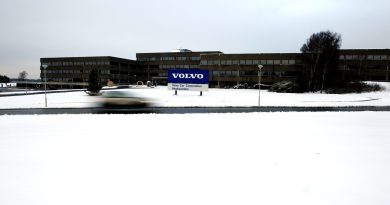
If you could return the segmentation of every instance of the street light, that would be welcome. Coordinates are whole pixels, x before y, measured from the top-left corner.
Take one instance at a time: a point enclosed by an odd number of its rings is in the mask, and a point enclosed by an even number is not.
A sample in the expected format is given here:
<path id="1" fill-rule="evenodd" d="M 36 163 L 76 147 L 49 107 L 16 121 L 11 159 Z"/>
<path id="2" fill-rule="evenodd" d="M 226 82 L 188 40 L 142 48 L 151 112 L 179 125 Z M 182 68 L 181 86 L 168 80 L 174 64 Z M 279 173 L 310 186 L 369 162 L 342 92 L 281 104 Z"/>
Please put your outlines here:
<path id="1" fill-rule="evenodd" d="M 46 68 L 49 66 L 45 64 L 42 65 L 42 66 L 44 70 L 44 78 L 45 82 L 44 86 L 45 90 L 45 106 L 47 109 L 47 101 L 46 86 L 46 80 L 47 82 L 46 75 Z"/>
<path id="2" fill-rule="evenodd" d="M 259 108 L 260 106 L 260 93 L 261 79 L 261 70 L 263 67 L 263 65 L 258 65 L 258 70 L 259 68 L 258 73 L 258 82 L 259 90 L 258 103 Z"/>

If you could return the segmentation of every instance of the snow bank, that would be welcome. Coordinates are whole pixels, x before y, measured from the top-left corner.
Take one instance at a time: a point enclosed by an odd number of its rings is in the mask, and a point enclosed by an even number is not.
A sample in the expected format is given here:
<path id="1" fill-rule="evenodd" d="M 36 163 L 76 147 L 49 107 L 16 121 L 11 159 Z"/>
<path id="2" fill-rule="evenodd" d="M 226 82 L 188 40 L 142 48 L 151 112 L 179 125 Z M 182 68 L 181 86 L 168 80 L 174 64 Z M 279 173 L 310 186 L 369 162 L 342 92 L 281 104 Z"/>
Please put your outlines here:
<path id="1" fill-rule="evenodd" d="M 177 97 L 173 91 L 169 90 L 164 86 L 160 86 L 156 88 L 121 89 L 146 97 L 155 99 L 159 106 L 257 106 L 258 102 L 258 90 L 254 89 L 211 89 L 207 92 L 203 92 L 203 96 L 199 96 L 199 92 L 183 91 L 179 91 Z M 276 93 L 269 92 L 262 90 L 260 96 L 262 106 L 381 106 L 390 105 L 390 83 L 379 83 L 387 88 L 385 91 L 356 94 L 330 94 L 310 93 L 298 94 Z M 63 93 L 53 93 L 47 94 L 48 102 L 48 106 L 53 108 L 66 107 L 86 107 L 95 106 L 96 98 L 88 96 L 84 91 L 79 92 Z M 8 97 L 0 97 L 0 108 L 40 108 L 44 107 L 44 94 Z"/>

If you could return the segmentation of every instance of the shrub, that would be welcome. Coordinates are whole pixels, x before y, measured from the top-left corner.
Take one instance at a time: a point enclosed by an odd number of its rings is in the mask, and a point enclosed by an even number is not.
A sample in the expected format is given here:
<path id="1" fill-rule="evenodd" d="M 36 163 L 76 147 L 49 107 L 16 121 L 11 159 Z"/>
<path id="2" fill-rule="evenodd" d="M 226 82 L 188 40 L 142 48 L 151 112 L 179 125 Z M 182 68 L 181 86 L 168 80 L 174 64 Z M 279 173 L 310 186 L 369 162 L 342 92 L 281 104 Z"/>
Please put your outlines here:
<path id="1" fill-rule="evenodd" d="M 273 92 L 284 93 L 302 93 L 303 91 L 303 90 L 297 83 L 290 81 L 283 81 L 276 83 L 271 86 L 269 90 L 269 91 Z"/>
<path id="2" fill-rule="evenodd" d="M 338 87 L 330 88 L 326 90 L 327 93 L 336 94 L 353 93 L 372 92 L 381 91 L 386 89 L 378 84 L 369 84 L 362 82 L 350 82 L 339 85 Z"/>

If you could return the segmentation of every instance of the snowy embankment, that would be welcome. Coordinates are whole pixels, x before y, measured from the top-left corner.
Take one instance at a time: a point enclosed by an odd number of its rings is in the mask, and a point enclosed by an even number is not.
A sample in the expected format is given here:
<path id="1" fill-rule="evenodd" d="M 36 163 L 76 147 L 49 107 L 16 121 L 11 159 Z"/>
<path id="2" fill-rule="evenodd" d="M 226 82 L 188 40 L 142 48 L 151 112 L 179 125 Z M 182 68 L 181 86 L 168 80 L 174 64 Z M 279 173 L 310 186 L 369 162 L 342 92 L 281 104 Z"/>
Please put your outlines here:
<path id="1" fill-rule="evenodd" d="M 134 93 L 141 96 L 154 99 L 158 106 L 162 106 L 166 107 L 173 106 L 258 106 L 258 90 L 252 89 L 211 89 L 207 92 L 203 92 L 203 96 L 199 96 L 199 92 L 179 91 L 177 96 L 174 95 L 174 91 L 168 90 L 167 87 L 163 87 L 140 89 L 122 89 Z M 262 90 L 260 95 L 262 106 L 386 106 L 390 105 L 390 83 L 379 83 L 386 88 L 385 91 L 356 94 L 329 94 L 311 93 L 297 94 L 275 93 L 269 92 Z M 88 107 L 95 106 L 96 98 L 88 96 L 84 91 L 79 92 L 61 93 L 55 93 L 47 94 L 48 103 L 48 107 L 54 108 L 67 107 Z M 44 94 L 39 94 L 35 95 L 31 95 L 7 97 L 0 97 L 0 108 L 40 108 L 44 107 Z"/>
<path id="2" fill-rule="evenodd" d="M 370 112 L 344 113 L 335 112 L 331 113 L 263 113 L 241 114 L 147 115 L 46 115 L 24 116 L 0 116 L 2 134 L 0 138 L 0 204 L 6 205 L 87 204 L 168 204 L 175 205 L 206 204 L 221 205 L 229 204 L 238 205 L 261 204 L 321 204 L 343 205 L 347 204 L 360 205 L 370 204 L 383 205 L 390 203 L 390 147 L 389 128 L 390 115 L 385 112 Z"/>

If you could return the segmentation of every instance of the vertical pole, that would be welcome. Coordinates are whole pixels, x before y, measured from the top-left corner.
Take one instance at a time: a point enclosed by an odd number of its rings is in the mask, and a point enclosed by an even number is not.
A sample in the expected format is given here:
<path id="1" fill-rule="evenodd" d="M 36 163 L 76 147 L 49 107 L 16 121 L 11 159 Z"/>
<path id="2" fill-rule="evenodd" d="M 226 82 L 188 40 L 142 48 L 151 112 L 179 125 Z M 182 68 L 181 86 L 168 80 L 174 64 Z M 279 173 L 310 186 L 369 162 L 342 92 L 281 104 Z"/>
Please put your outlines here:
<path id="1" fill-rule="evenodd" d="M 259 89 L 258 90 L 259 92 L 258 95 L 259 93 L 258 98 L 258 105 L 260 108 L 260 92 L 261 78 L 261 69 L 259 69 L 258 74 L 258 81 Z"/>
<path id="2" fill-rule="evenodd" d="M 202 91 L 200 91 L 200 96 L 202 96 Z"/>
<path id="3" fill-rule="evenodd" d="M 175 94 L 173 95 L 177 95 L 177 90 L 175 90 Z"/>
<path id="4" fill-rule="evenodd" d="M 44 66 L 44 71 L 45 85 L 45 108 L 47 108 L 47 99 L 46 88 L 47 90 L 46 85 L 47 80 L 46 75 L 46 67 L 48 66 Z"/>
<path id="5" fill-rule="evenodd" d="M 263 67 L 263 65 L 258 65 L 258 70 L 259 68 L 258 73 L 258 82 L 259 90 L 258 103 L 259 108 L 260 106 L 260 96 L 261 82 L 261 70 Z"/>

